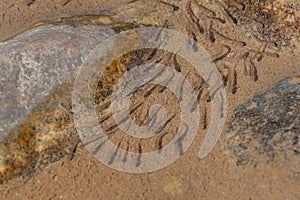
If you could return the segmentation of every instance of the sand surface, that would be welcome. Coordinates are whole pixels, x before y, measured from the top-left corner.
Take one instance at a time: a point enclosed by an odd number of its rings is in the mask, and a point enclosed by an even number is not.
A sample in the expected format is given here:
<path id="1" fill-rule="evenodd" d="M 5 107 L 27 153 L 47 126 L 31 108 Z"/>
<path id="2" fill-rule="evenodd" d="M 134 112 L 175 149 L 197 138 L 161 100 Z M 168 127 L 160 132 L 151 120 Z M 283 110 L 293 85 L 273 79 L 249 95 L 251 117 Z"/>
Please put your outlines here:
<path id="1" fill-rule="evenodd" d="M 184 155 L 173 164 L 158 171 L 141 174 L 135 174 L 120 172 L 107 167 L 100 163 L 85 149 L 83 145 L 79 145 L 72 159 L 65 159 L 52 164 L 18 187 L 5 190 L 0 193 L 0 199 L 131 199 L 272 199 L 299 199 L 300 172 L 292 172 L 285 167 L 289 164 L 277 161 L 255 167 L 237 167 L 235 161 L 231 159 L 229 155 L 222 153 L 222 149 L 225 142 L 222 135 L 212 152 L 203 159 L 197 159 L 199 149 L 205 135 L 205 131 L 200 131 L 192 145 Z M 157 1 L 126 3 L 130 2 L 119 0 L 103 1 L 55 0 L 51 1 L 41 0 L 2 0 L 0 4 L 0 39 L 4 40 L 27 29 L 34 23 L 45 20 L 88 12 L 100 12 L 117 13 L 119 19 L 130 19 L 130 14 L 142 22 L 153 21 L 155 17 L 145 17 L 141 20 L 137 18 L 146 10 L 138 12 L 133 9 L 142 7 L 157 10 L 153 16 L 161 17 L 157 24 L 161 24 L 162 18 L 174 15 L 178 19 L 183 18 L 183 14 L 171 14 L 175 12 L 168 6 Z M 238 66 L 237 71 L 238 90 L 233 95 L 228 87 L 227 98 L 227 119 L 235 107 L 251 97 L 255 93 L 268 89 L 278 81 L 290 75 L 300 73 L 299 42 L 295 41 L 294 46 L 273 51 L 279 53 L 279 58 L 265 57 L 259 64 L 257 69 L 259 77 L 257 81 L 253 81 L 253 77 L 243 75 L 243 68 Z M 218 43 L 211 43 L 206 36 L 199 36 L 199 41 L 213 56 L 220 55 L 224 38 L 216 36 Z M 240 38 L 244 38 L 242 29 L 235 29 L 226 24 L 216 29 L 228 28 L 228 35 L 233 35 Z M 173 20 L 173 28 L 188 34 L 184 26 L 187 21 Z M 233 56 L 228 60 L 216 64 L 223 70 L 224 63 L 228 62 L 242 65 L 242 59 Z M 244 50 L 236 44 L 231 44 L 235 54 L 241 54 Z M 185 1 L 173 0 L 172 3 L 184 8 Z M 249 40 L 250 47 L 258 45 L 253 40 Z M 162 10 L 167 10 L 163 15 Z"/>

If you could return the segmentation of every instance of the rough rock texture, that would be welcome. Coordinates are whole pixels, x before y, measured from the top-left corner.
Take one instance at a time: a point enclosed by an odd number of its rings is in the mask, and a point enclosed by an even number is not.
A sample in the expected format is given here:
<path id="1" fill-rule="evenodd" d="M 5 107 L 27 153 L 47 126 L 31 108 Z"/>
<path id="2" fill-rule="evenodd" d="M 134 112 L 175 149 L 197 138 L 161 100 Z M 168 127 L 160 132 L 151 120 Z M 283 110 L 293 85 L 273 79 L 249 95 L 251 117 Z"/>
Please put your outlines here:
<path id="1" fill-rule="evenodd" d="M 236 164 L 239 166 L 243 166 L 256 165 L 262 162 L 269 162 L 277 159 L 287 161 L 291 167 L 300 169 L 300 145 L 299 141 L 300 133 L 300 75 L 284 79 L 277 83 L 274 87 L 269 90 L 256 95 L 241 105 L 236 108 L 225 132 L 226 138 L 226 150 L 233 154 L 237 159 Z"/>
<path id="2" fill-rule="evenodd" d="M 19 35 L 12 40 L 0 44 L 0 86 L 2 86 L 0 92 L 0 114 L 0 140 L 9 133 L 9 131 L 19 125 L 31 113 L 32 109 L 46 97 L 55 86 L 64 83 L 69 83 L 75 76 L 86 54 L 94 48 L 100 41 L 114 33 L 112 29 L 99 26 L 83 26 L 73 27 L 65 25 L 60 26 L 50 25 L 43 25 Z"/>
<path id="3" fill-rule="evenodd" d="M 73 82 L 82 62 L 91 50 L 102 41 L 108 37 L 118 32 L 138 27 L 137 23 L 119 21 L 111 17 L 110 13 L 97 12 L 43 21 L 33 25 L 30 30 L 22 33 L 7 41 L 0 43 L 0 88 L 0 114 L 0 189 L 21 183 L 49 164 L 68 156 L 72 157 L 79 143 L 79 139 L 73 123 L 71 101 Z M 99 83 L 102 89 L 96 94 L 97 98 L 102 99 L 108 94 L 117 75 L 122 72 L 124 62 L 126 63 L 132 57 L 130 53 L 124 55 L 121 59 L 113 61 L 107 70 L 103 82 Z"/>
<path id="4" fill-rule="evenodd" d="M 0 173 L 0 183 L 15 177 L 24 178 L 31 175 L 35 171 L 71 152 L 78 142 L 78 138 L 72 121 L 71 106 L 71 102 L 70 98 L 72 89 L 72 81 L 75 77 L 85 56 L 100 42 L 115 32 L 111 29 L 99 26 L 90 26 L 90 25 L 74 27 L 66 25 L 57 26 L 48 24 L 40 26 L 24 33 L 7 42 L 0 43 L 0 83 L 1 87 L 0 100 Z"/>
<path id="5" fill-rule="evenodd" d="M 17 184 L 23 182 L 17 180 L 26 180 L 44 167 L 67 156 L 71 158 L 80 141 L 74 125 L 72 113 L 72 98 L 73 84 L 76 74 L 80 69 L 82 62 L 91 50 L 103 40 L 117 31 L 133 28 L 129 23 L 115 23 L 110 26 L 112 29 L 99 26 L 105 16 L 78 16 L 74 18 L 64 18 L 53 24 L 42 25 L 20 35 L 2 44 L 0 48 L 3 53 L 2 62 L 4 67 L 0 71 L 3 84 L 8 87 L 2 89 L 2 95 L 0 99 L 4 106 L 0 108 L 4 115 L 0 117 L 0 124 L 4 127 L 1 131 L 0 144 L 0 189 L 7 186 L 1 183 L 13 182 Z M 114 60 L 104 72 L 103 81 L 99 82 L 99 90 L 96 94 L 97 103 L 101 104 L 105 97 L 110 94 L 114 83 L 125 70 L 124 64 L 134 57 L 131 52 L 118 59 Z M 98 26 L 92 26 L 89 19 L 96 19 L 93 24 Z"/>
<path id="6" fill-rule="evenodd" d="M 249 34 L 255 36 L 259 40 L 264 41 L 268 43 L 272 43 L 279 47 L 285 46 L 293 43 L 293 40 L 299 37 L 300 29 L 300 4 L 299 0 L 264 0 L 260 1 L 246 0 L 221 0 L 223 3 L 223 5 L 233 21 L 237 24 L 242 24 Z"/>

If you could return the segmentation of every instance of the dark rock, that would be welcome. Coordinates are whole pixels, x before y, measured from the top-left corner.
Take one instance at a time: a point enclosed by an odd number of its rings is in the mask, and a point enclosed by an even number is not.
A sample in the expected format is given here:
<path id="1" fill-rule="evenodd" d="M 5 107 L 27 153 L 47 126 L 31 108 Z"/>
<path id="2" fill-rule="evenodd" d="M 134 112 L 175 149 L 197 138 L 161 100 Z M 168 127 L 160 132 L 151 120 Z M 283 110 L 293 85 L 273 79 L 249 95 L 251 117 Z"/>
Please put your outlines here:
<path id="1" fill-rule="evenodd" d="M 272 88 L 264 92 L 255 95 L 244 103 L 236 108 L 227 126 L 227 130 L 225 131 L 226 141 L 225 151 L 232 155 L 237 159 L 235 163 L 239 166 L 255 166 L 260 163 L 268 163 L 277 159 L 285 162 L 287 161 L 291 167 L 300 169 L 300 146 L 299 142 L 300 130 L 300 75 L 292 76 L 280 81 Z"/>

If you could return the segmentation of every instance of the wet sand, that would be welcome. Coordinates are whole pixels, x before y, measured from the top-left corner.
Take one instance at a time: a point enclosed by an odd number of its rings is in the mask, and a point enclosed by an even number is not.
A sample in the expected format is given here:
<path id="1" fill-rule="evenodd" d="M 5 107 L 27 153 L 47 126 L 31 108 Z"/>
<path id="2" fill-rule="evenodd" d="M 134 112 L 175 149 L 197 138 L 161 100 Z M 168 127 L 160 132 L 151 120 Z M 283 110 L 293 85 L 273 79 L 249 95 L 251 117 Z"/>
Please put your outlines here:
<path id="1" fill-rule="evenodd" d="M 116 171 L 101 164 L 81 145 L 79 145 L 72 159 L 67 158 L 52 164 L 22 184 L 5 190 L 0 193 L 0 199 L 181 199 L 185 198 L 194 199 L 297 199 L 299 194 L 300 174 L 289 171 L 286 167 L 288 164 L 281 160 L 253 167 L 238 167 L 235 162 L 230 156 L 223 153 L 222 149 L 225 143 L 222 135 L 212 152 L 203 159 L 199 160 L 197 156 L 206 131 L 200 131 L 192 145 L 184 155 L 173 164 L 156 172 L 141 174 L 133 174 Z M 99 11 L 113 13 L 117 13 L 119 19 L 126 18 L 131 13 L 135 18 L 142 17 L 137 21 L 152 22 L 154 17 L 146 17 L 142 15 L 145 10 L 138 12 L 133 8 L 140 7 L 159 10 L 152 16 L 162 16 L 160 9 L 165 9 L 168 16 L 174 12 L 170 6 L 153 2 L 143 3 L 138 2 L 126 4 L 130 1 L 101 1 L 97 2 L 90 0 L 82 2 L 78 0 L 56 0 L 51 2 L 43 0 L 11 1 L 3 0 L 0 5 L 0 39 L 4 40 L 27 29 L 33 24 L 40 21 L 81 13 Z M 259 76 L 257 81 L 253 81 L 251 77 L 243 75 L 243 67 L 237 68 L 237 75 L 238 88 L 236 93 L 232 94 L 229 87 L 227 94 L 227 119 L 235 107 L 251 97 L 256 93 L 268 89 L 278 81 L 292 74 L 300 73 L 299 43 L 295 43 L 296 46 L 277 51 L 279 58 L 267 57 L 261 61 L 257 69 Z M 200 36 L 199 42 L 214 56 L 219 55 L 222 50 L 222 37 L 217 38 L 218 44 L 209 42 L 207 36 Z M 235 34 L 239 37 L 243 38 L 241 29 L 233 29 L 237 32 L 232 33 L 230 25 L 226 24 L 222 27 L 228 26 L 229 35 Z M 174 29 L 179 30 L 183 27 L 185 22 L 179 22 L 175 21 Z M 232 49 L 236 49 L 234 54 L 241 54 L 241 48 L 232 43 Z M 233 57 L 228 62 L 241 64 L 241 58 Z M 185 2 L 175 0 L 171 2 L 184 8 Z M 253 40 L 249 40 L 250 44 L 257 45 Z M 220 68 L 222 69 L 223 64 L 219 62 Z M 164 20 L 157 20 L 159 24 Z"/>

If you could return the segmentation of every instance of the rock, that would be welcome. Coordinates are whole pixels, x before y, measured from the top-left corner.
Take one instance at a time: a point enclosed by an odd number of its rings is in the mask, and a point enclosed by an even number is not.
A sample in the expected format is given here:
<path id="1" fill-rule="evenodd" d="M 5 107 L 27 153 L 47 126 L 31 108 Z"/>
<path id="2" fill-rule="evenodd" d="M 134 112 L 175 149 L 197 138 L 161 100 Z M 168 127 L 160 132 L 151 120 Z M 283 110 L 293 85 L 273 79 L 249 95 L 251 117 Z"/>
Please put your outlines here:
<path id="1" fill-rule="evenodd" d="M 0 43 L 0 105 L 0 141 L 4 137 L 14 128 L 21 124 L 31 112 L 34 107 L 40 103 L 45 97 L 49 95 L 52 89 L 56 86 L 65 83 L 69 83 L 75 76 L 85 56 L 102 40 L 115 33 L 113 30 L 102 26 L 93 26 L 89 25 L 74 27 L 66 25 L 61 26 L 48 24 L 40 26 L 16 36 L 15 38 L 6 42 Z"/>
<path id="2" fill-rule="evenodd" d="M 112 29 L 99 26 L 86 25 L 73 27 L 68 25 L 56 25 L 46 24 L 30 30 L 19 35 L 13 39 L 0 44 L 0 90 L 0 101 L 1 105 L 0 110 L 0 184 L 8 181 L 14 178 L 21 180 L 25 180 L 33 175 L 39 169 L 46 167 L 49 164 L 62 158 L 63 156 L 72 154 L 78 143 L 79 139 L 74 126 L 71 109 L 71 97 L 73 86 L 73 81 L 79 69 L 84 58 L 98 43 L 115 33 Z"/>
<path id="3" fill-rule="evenodd" d="M 300 28 L 300 4 L 299 0 L 266 0 L 262 1 L 242 0 L 221 0 L 228 13 L 235 22 L 237 24 L 242 25 L 245 29 L 248 34 L 249 32 L 251 37 L 253 35 L 260 40 L 265 41 L 272 43 L 277 47 L 281 47 L 290 45 L 294 39 L 299 38 Z"/>
<path id="4" fill-rule="evenodd" d="M 292 76 L 280 81 L 272 88 L 264 92 L 255 95 L 244 103 L 236 108 L 228 124 L 225 132 L 226 142 L 225 151 L 232 155 L 236 158 L 236 164 L 239 166 L 255 166 L 261 163 L 269 163 L 276 159 L 283 162 L 287 162 L 289 166 L 298 170 L 300 169 L 300 144 L 299 140 L 300 134 L 300 75 Z"/>

